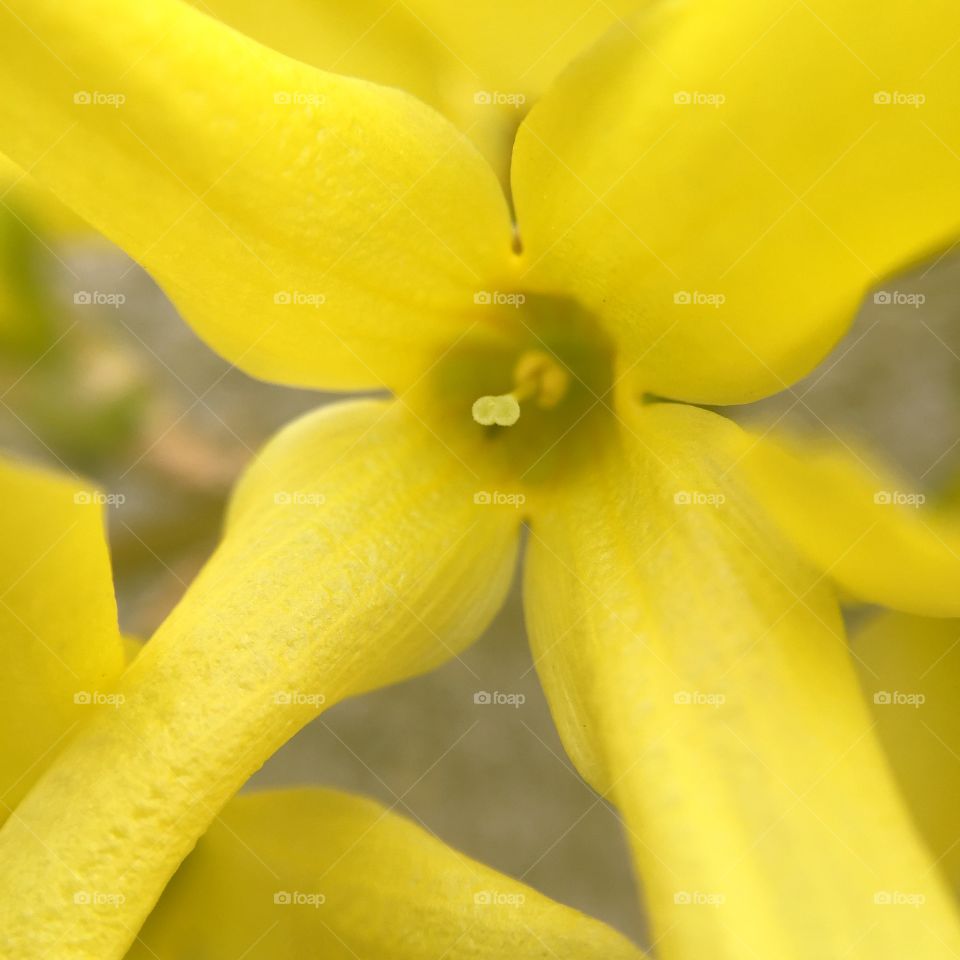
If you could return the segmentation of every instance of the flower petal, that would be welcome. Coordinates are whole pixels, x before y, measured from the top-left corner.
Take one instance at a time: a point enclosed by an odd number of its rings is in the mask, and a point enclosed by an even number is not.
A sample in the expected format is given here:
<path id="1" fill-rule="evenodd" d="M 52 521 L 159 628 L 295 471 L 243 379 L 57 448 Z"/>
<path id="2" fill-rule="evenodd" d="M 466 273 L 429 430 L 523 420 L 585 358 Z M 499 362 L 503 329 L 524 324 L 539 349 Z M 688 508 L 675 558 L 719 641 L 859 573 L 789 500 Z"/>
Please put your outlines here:
<path id="1" fill-rule="evenodd" d="M 108 694 L 124 664 L 101 508 L 94 489 L 77 481 L 0 458 L 0 672 L 5 686 L 0 701 L 0 819 L 1 823 L 82 722 L 97 709 L 96 703 Z"/>
<path id="2" fill-rule="evenodd" d="M 88 242 L 95 236 L 88 225 L 81 220 L 75 213 L 66 207 L 48 190 L 37 183 L 7 157 L 0 152 L 0 202 L 10 210 L 12 216 L 29 221 L 23 224 L 25 230 L 32 232 L 35 228 L 45 234 L 61 238 L 82 238 Z"/>
<path id="3" fill-rule="evenodd" d="M 942 510 L 926 502 L 925 495 L 849 448 L 769 436 L 757 439 L 744 452 L 736 467 L 790 539 L 851 597 L 919 614 L 942 616 L 960 616 L 960 528 L 955 511 Z"/>
<path id="4" fill-rule="evenodd" d="M 613 0 L 609 3 L 584 4 L 582 0 L 556 0 L 548 5 L 535 0 L 490 0 L 482 4 L 452 4 L 443 0 L 373 0 L 352 4 L 292 0 L 266 5 L 248 0 L 197 0 L 197 6 L 279 51 L 320 68 L 405 89 L 431 105 L 471 137 L 507 185 L 509 181 L 509 162 L 516 128 L 525 113 L 564 66 L 633 5 L 633 0 Z"/>
<path id="5" fill-rule="evenodd" d="M 475 291 L 493 282 L 510 261 L 510 224 L 505 200 L 488 165 L 452 126 L 408 94 L 313 69 L 268 50 L 178 0 L 95 0 L 80 7 L 49 0 L 15 0 L 0 7 L 0 149 L 151 271 L 203 338 L 229 359 L 255 375 L 294 384 L 340 388 L 403 385 L 464 329 Z"/>
<path id="6" fill-rule="evenodd" d="M 178 607 L 133 661 L 118 688 L 125 698 L 121 709 L 90 722 L 33 789 L 0 834 L 0 921 L 12 953 L 23 959 L 48 956 L 54 943 L 58 958 L 120 958 L 184 855 L 228 799 L 264 760 L 327 705 L 430 668 L 454 655 L 478 635 L 499 607 L 511 579 L 518 533 L 516 510 L 477 510 L 473 472 L 401 406 L 366 401 L 325 409 L 297 421 L 272 441 L 239 485 L 225 540 Z M 92 896 L 86 910 L 74 908 L 77 891 Z M 92 901 L 96 892 L 124 901 Z"/>
<path id="7" fill-rule="evenodd" d="M 622 809 L 649 904 L 659 958 L 773 958 L 939 958 L 960 946 L 960 926 L 920 843 L 871 732 L 872 723 L 850 664 L 837 605 L 829 590 L 781 539 L 742 489 L 722 478 L 744 440 L 737 427 L 709 412 L 676 405 L 655 405 L 622 413 L 633 434 L 624 437 L 620 456 L 609 455 L 547 506 L 534 507 L 526 580 L 529 628 L 536 662 L 562 736 L 580 770 Z M 885 890 L 926 897 L 923 911 L 883 905 Z"/>
<path id="8" fill-rule="evenodd" d="M 845 331 L 869 285 L 947 242 L 960 228 L 960 45 L 960 8 L 951 0 L 933 0 L 915 17 L 894 0 L 855 0 L 842 4 L 781 0 L 648 4 L 630 23 L 617 25 L 585 57 L 575 63 L 524 121 L 517 138 L 513 178 L 515 200 L 533 285 L 574 294 L 603 319 L 643 388 L 658 395 L 710 403 L 739 403 L 776 392 L 809 371 Z"/>
<path id="9" fill-rule="evenodd" d="M 883 613 L 852 634 L 851 642 L 862 685 L 872 706 L 879 737 L 920 830 L 937 861 L 955 887 L 960 884 L 960 808 L 955 800 L 960 794 L 960 713 L 957 709 L 957 691 L 960 687 L 960 621 L 953 619 L 932 619 L 897 613 Z"/>
<path id="10" fill-rule="evenodd" d="M 388 957 L 394 960 L 573 957 L 583 960 L 638 960 L 641 952 L 611 929 L 452 849 L 413 823 L 369 800 L 331 790 L 302 789 L 242 795 L 230 802 L 169 885 L 126 960 L 208 960 L 239 956 L 277 960 L 316 956 L 327 958 Z"/>

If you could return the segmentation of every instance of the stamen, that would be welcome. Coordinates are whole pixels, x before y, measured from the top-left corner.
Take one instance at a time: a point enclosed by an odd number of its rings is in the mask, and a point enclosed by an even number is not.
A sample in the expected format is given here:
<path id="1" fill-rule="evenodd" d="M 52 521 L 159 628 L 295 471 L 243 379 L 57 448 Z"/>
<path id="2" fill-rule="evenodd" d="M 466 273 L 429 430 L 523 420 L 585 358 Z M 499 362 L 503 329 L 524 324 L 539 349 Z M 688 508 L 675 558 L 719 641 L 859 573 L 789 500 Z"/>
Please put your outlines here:
<path id="1" fill-rule="evenodd" d="M 569 383 L 569 373 L 549 354 L 542 351 L 528 351 L 521 356 L 514 370 L 515 389 L 507 394 L 495 396 L 484 396 L 475 401 L 472 408 L 473 419 L 483 425 L 513 426 L 520 418 L 520 403 L 534 396 L 540 409 L 550 409 L 557 405 L 565 396 Z"/>
<path id="2" fill-rule="evenodd" d="M 525 353 L 519 359 L 514 371 L 514 382 L 519 385 L 529 384 L 534 387 L 537 395 L 537 405 L 542 409 L 550 409 L 556 406 L 565 396 L 569 383 L 569 372 L 551 355 L 543 351 L 532 350 Z"/>

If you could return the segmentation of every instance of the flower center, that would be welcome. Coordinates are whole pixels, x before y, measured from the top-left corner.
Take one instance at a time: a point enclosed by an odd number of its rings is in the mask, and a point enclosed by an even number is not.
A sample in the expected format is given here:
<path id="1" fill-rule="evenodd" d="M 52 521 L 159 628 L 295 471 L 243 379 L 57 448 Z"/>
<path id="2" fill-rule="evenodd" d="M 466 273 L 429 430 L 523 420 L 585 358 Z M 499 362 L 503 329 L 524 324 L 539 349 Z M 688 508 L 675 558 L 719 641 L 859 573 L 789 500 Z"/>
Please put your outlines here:
<path id="1" fill-rule="evenodd" d="M 611 399 L 613 356 L 611 345 L 591 316 L 575 302 L 546 296 L 510 294 L 479 304 L 467 320 L 469 332 L 437 362 L 421 389 L 428 394 L 420 409 L 428 412 L 445 442 L 467 446 L 462 456 L 475 464 L 479 455 L 483 465 L 524 484 L 544 481 L 590 458 L 591 448 L 602 442 L 613 419 L 609 406 Z"/>
<path id="2" fill-rule="evenodd" d="M 522 402 L 532 398 L 541 409 L 552 409 L 562 400 L 567 391 L 571 375 L 551 354 L 541 350 L 530 350 L 520 356 L 514 371 L 514 388 L 510 393 L 497 396 L 484 396 L 475 401 L 472 408 L 473 420 L 482 425 L 512 426 L 520 417 Z"/>

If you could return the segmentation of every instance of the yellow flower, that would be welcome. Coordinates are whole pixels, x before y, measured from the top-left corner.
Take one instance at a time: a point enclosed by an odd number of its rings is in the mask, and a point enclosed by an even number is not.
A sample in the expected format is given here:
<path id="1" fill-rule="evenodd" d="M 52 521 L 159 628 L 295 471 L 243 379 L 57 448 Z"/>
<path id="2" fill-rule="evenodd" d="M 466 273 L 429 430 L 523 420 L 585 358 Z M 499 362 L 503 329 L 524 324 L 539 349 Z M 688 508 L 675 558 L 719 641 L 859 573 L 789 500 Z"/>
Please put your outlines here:
<path id="1" fill-rule="evenodd" d="M 390 388 L 396 399 L 347 403 L 299 420 L 274 439 L 238 487 L 223 546 L 121 681 L 123 715 L 96 714 L 64 749 L 0 834 L 0 916 L 17 956 L 119 957 L 181 860 L 218 810 L 266 757 L 325 705 L 430 668 L 474 639 L 499 606 L 513 569 L 521 518 L 531 524 L 525 583 L 531 645 L 565 745 L 584 776 L 621 808 L 654 926 L 657 954 L 665 958 L 938 957 L 960 948 L 955 909 L 909 816 L 877 741 L 846 647 L 835 592 L 935 615 L 960 614 L 960 534 L 880 493 L 893 488 L 841 454 L 799 455 L 691 404 L 741 403 L 785 388 L 810 369 L 840 336 L 871 282 L 946 243 L 957 231 L 960 82 L 960 7 L 935 0 L 919 16 L 891 3 L 754 0 L 661 3 L 619 22 L 560 76 L 520 124 L 510 166 L 514 219 L 494 170 L 456 126 L 408 93 L 289 60 L 175 0 L 91 0 L 80 7 L 47 0 L 10 0 L 0 7 L 0 149 L 150 270 L 206 341 L 249 373 L 292 385 L 341 389 Z M 514 27 L 537 36 L 520 4 L 503 4 L 513 15 L 445 40 L 452 19 L 426 5 L 417 17 L 466 62 L 499 65 L 498 87 L 477 67 L 474 106 L 508 107 L 522 90 L 523 52 L 498 48 Z M 66 908 L 79 877 L 90 889 L 123 890 L 124 904 L 90 919 Z M 376 80 L 403 84 L 409 70 L 438 78 L 418 51 Z M 923 898 L 923 910 L 893 910 L 876 895 L 894 889 Z M 280 711 L 278 690 L 305 692 Z"/>
<path id="2" fill-rule="evenodd" d="M 230 802 L 168 889 L 129 953 L 130 958 L 241 957 L 299 958 L 311 953 L 327 957 L 386 956 L 416 960 L 469 955 L 457 946 L 466 937 L 481 945 L 471 956 L 514 958 L 569 955 L 630 960 L 640 953 L 616 932 L 453 850 L 413 824 L 366 799 L 331 790 L 301 789 L 246 794 Z M 79 482 L 0 459 L 0 519 L 5 538 L 0 560 L 3 695 L 0 699 L 0 769 L 1 823 L 66 742 L 98 711 L 120 718 L 127 704 L 115 684 L 125 662 L 137 655 L 140 643 L 122 639 L 118 631 L 101 505 L 105 494 Z M 98 888 L 77 877 L 72 897 L 63 907 L 94 926 L 102 914 L 123 909 L 123 886 Z M 62 956 L 55 939 L 38 930 L 47 957 Z M 13 940 L 4 928 L 4 955 Z"/>

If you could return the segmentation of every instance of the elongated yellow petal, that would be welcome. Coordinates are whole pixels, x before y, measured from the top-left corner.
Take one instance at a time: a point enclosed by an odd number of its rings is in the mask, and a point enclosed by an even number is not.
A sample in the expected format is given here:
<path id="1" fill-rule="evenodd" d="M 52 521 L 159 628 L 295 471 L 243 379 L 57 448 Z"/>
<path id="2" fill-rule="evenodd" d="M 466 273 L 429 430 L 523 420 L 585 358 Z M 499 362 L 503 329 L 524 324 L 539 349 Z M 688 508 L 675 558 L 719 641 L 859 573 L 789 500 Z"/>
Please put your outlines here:
<path id="1" fill-rule="evenodd" d="M 517 124 L 559 71 L 633 4 L 628 0 L 594 3 L 577 0 L 555 0 L 547 5 L 539 0 L 489 0 L 482 4 L 455 4 L 439 0 L 364 0 L 346 5 L 328 0 L 287 0 L 267 6 L 255 0 L 196 0 L 196 5 L 273 48 L 319 68 L 401 87 L 437 109 L 472 138 L 507 185 L 510 156 Z"/>
<path id="2" fill-rule="evenodd" d="M 301 789 L 239 796 L 229 804 L 172 881 L 129 954 L 127 960 L 218 960 L 242 956 L 251 960 L 298 960 L 305 956 L 350 960 L 359 957 L 389 957 L 393 960 L 454 960 L 575 957 L 579 960 L 625 960 L 642 954 L 615 931 L 456 851 L 407 820 L 368 800 L 330 790 Z"/>
<path id="3" fill-rule="evenodd" d="M 510 226 L 505 201 L 489 166 L 455 128 L 408 94 L 313 69 L 268 50 L 178 0 L 94 0 L 81 6 L 50 0 L 14 0 L 0 9 L 0 149 L 149 269 L 204 339 L 233 362 L 260 377 L 309 386 L 350 387 L 404 384 L 465 328 L 476 289 L 489 289 L 510 257 Z"/>
<path id="4" fill-rule="evenodd" d="M 89 241 L 95 237 L 94 231 L 72 211 L 66 207 L 49 191 L 38 184 L 6 156 L 0 153 L 0 203 L 12 210 L 14 216 L 27 219 L 25 227 L 58 237 L 81 237 Z"/>
<path id="5" fill-rule="evenodd" d="M 4 820 L 23 795 L 87 718 L 99 710 L 111 710 L 115 703 L 112 687 L 125 664 L 119 632 L 99 492 L 84 483 L 0 458 L 0 676 L 4 685 L 0 701 L 0 823 Z"/>
<path id="6" fill-rule="evenodd" d="M 735 403 L 776 392 L 809 371 L 845 330 L 869 284 L 948 241 L 960 227 L 960 129 L 955 121 L 960 105 L 960 7 L 951 0 L 931 0 L 916 17 L 895 0 L 852 0 L 843 4 L 786 0 L 705 1 L 651 4 L 627 24 L 615 26 L 591 52 L 570 68 L 524 122 L 518 135 L 513 174 L 515 202 L 534 284 L 570 292 L 596 311 L 620 344 L 641 388 L 657 394 L 700 402 Z"/>
<path id="7" fill-rule="evenodd" d="M 271 442 L 240 485 L 224 542 L 176 610 L 130 665 L 118 689 L 125 698 L 122 709 L 93 719 L 53 765 L 0 832 L 0 922 L 13 954 L 23 959 L 56 956 L 65 960 L 120 958 L 176 867 L 230 796 L 273 751 L 328 704 L 425 670 L 454 655 L 479 634 L 498 607 L 511 579 L 517 535 L 516 512 L 475 506 L 475 474 L 400 406 L 367 401 L 326 409 L 295 422 Z M 73 898 L 89 896 L 78 910 Z"/>
<path id="8" fill-rule="evenodd" d="M 960 927 L 930 859 L 918 838 L 872 734 L 872 721 L 851 667 L 836 602 L 816 571 L 807 567 L 773 529 L 742 487 L 723 478 L 744 439 L 737 428 L 712 413 L 683 406 L 655 405 L 621 413 L 629 426 L 620 455 L 606 457 L 547 505 L 534 508 L 526 581 L 529 629 L 538 668 L 564 742 L 578 766 L 623 812 L 653 923 L 657 955 L 666 960 L 768 958 L 783 960 L 941 958 L 960 948 Z M 921 910 L 887 901 L 892 893 L 924 904 Z"/>
<path id="9" fill-rule="evenodd" d="M 887 612 L 874 618 L 852 635 L 851 642 L 862 685 L 873 710 L 879 737 L 918 825 L 937 862 L 955 886 L 960 885 L 960 804 L 960 712 L 957 708 L 957 692 L 960 687 L 960 621 L 953 619 L 934 619 Z"/>
<path id="10" fill-rule="evenodd" d="M 943 616 L 960 616 L 960 528 L 955 511 L 946 511 L 928 503 L 923 493 L 849 448 L 823 444 L 801 443 L 791 438 L 756 437 L 736 466 L 786 533 L 824 572 L 854 598 L 920 614 Z"/>

